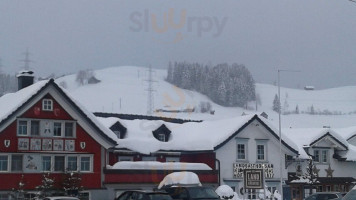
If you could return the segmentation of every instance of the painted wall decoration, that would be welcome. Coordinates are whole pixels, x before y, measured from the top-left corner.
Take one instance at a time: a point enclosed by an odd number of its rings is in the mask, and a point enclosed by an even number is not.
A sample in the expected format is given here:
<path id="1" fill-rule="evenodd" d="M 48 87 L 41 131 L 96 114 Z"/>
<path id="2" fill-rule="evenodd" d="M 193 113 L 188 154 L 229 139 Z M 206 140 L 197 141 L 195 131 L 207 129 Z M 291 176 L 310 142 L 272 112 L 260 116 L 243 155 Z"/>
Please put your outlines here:
<path id="1" fill-rule="evenodd" d="M 81 149 L 85 149 L 86 145 L 86 142 L 80 142 L 80 145 Z"/>
<path id="2" fill-rule="evenodd" d="M 40 115 L 41 110 L 40 107 L 34 107 L 33 112 L 34 110 L 34 114 L 37 115 L 35 116 Z"/>
<path id="3" fill-rule="evenodd" d="M 53 125 L 52 121 L 48 120 L 43 120 L 39 123 L 41 123 L 41 135 L 45 137 L 52 137 L 53 135 Z"/>
<path id="4" fill-rule="evenodd" d="M 37 150 L 37 151 L 41 150 L 41 139 L 31 139 L 31 143 L 30 150 Z"/>
<path id="5" fill-rule="evenodd" d="M 65 143 L 65 151 L 74 151 L 75 149 L 75 145 L 74 140 L 66 140 Z"/>
<path id="6" fill-rule="evenodd" d="M 45 151 L 51 151 L 52 149 L 52 139 L 43 139 L 42 142 L 42 150 Z"/>
<path id="7" fill-rule="evenodd" d="M 19 138 L 18 141 L 18 150 L 29 150 L 29 139 L 27 138 Z"/>
<path id="8" fill-rule="evenodd" d="M 10 147 L 11 141 L 9 140 L 4 140 L 4 145 L 6 148 Z"/>
<path id="9" fill-rule="evenodd" d="M 28 154 L 24 155 L 24 171 L 27 172 L 40 172 L 41 168 L 40 170 L 41 159 L 40 155 L 32 154 Z"/>
<path id="10" fill-rule="evenodd" d="M 248 163 L 234 163 L 233 166 L 233 170 L 234 178 L 243 178 L 243 173 L 244 169 L 262 169 L 264 168 L 265 173 L 265 177 L 268 178 L 273 178 L 274 176 L 273 168 L 273 164 L 261 163 L 254 163 L 256 164 Z"/>
<path id="11" fill-rule="evenodd" d="M 53 140 L 53 150 L 56 151 L 63 151 L 64 147 L 63 146 L 63 140 Z"/>

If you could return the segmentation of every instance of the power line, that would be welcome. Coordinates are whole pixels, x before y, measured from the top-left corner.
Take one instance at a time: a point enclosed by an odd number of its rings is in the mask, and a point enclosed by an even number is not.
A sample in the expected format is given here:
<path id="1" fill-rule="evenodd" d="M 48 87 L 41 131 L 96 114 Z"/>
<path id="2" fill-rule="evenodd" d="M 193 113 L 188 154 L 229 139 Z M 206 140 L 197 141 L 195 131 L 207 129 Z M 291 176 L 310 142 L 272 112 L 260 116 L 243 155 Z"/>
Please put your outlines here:
<path id="1" fill-rule="evenodd" d="M 27 47 L 26 52 L 22 53 L 25 55 L 25 58 L 21 60 L 18 61 L 24 62 L 24 68 L 25 70 L 29 70 L 30 69 L 30 65 L 31 61 L 32 63 L 35 61 L 30 60 L 30 53 L 28 49 Z"/>

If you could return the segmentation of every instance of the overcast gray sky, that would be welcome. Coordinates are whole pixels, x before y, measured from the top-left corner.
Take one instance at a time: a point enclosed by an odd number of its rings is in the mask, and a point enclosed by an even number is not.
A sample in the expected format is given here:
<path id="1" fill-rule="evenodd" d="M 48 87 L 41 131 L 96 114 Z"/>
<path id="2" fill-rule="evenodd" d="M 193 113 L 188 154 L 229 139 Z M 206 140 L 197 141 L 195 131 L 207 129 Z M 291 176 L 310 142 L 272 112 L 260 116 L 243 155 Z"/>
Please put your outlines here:
<path id="1" fill-rule="evenodd" d="M 23 52 L 28 48 L 31 53 L 31 59 L 36 61 L 30 65 L 37 74 L 43 76 L 52 73 L 60 74 L 76 72 L 81 69 L 95 69 L 113 66 L 130 65 L 145 66 L 149 64 L 157 68 L 166 68 L 169 61 L 185 61 L 207 63 L 236 62 L 247 66 L 257 82 L 272 84 L 276 80 L 278 68 L 301 70 L 301 73 L 282 73 L 282 85 L 293 87 L 308 85 L 313 85 L 317 88 L 335 87 L 347 85 L 356 85 L 356 4 L 346 0 L 198 0 L 190 1 L 178 0 L 107 0 L 103 1 L 83 0 L 51 0 L 0 0 L 0 55 L 4 72 L 15 73 L 24 65 L 19 60 L 24 58 Z"/>

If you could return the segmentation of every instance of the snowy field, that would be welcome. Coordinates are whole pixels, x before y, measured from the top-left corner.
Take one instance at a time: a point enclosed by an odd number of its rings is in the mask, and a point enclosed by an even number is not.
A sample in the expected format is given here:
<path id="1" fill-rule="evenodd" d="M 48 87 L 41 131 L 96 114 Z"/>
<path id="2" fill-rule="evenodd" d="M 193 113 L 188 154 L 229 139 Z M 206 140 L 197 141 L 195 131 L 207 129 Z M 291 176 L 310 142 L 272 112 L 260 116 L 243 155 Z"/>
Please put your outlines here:
<path id="1" fill-rule="evenodd" d="M 56 80 L 57 84 L 65 85 L 65 87 L 72 96 L 78 100 L 88 109 L 93 112 L 125 113 L 128 114 L 147 114 L 147 108 L 148 68 L 125 66 L 123 67 L 115 67 L 94 71 L 95 76 L 102 82 L 95 84 L 89 84 L 79 85 L 76 81 L 76 75 L 70 75 L 62 77 Z M 281 88 L 281 99 L 283 112 L 294 113 L 298 105 L 299 114 L 294 114 L 282 115 L 282 126 L 285 128 L 320 128 L 324 126 L 329 126 L 333 128 L 356 126 L 356 86 L 345 87 L 322 90 L 307 91 L 302 89 L 297 89 Z M 154 103 L 154 109 L 173 110 L 181 110 L 194 108 L 198 108 L 201 102 L 210 102 L 215 111 L 214 115 L 206 113 L 201 113 L 197 111 L 186 113 L 170 113 L 164 112 L 154 113 L 154 115 L 175 118 L 205 120 L 211 120 L 235 117 L 247 113 L 251 114 L 255 113 L 266 112 L 269 116 L 269 120 L 278 128 L 278 114 L 272 110 L 273 100 L 278 91 L 276 86 L 265 84 L 256 84 L 256 92 L 260 97 L 261 103 L 257 105 L 257 112 L 255 109 L 255 102 L 251 102 L 248 109 L 233 107 L 222 107 L 212 102 L 206 96 L 196 92 L 177 88 L 165 81 L 167 70 L 162 70 L 154 69 L 153 75 Z M 311 111 L 312 106 L 316 115 L 307 114 Z M 327 113 L 331 115 L 325 115 Z"/>

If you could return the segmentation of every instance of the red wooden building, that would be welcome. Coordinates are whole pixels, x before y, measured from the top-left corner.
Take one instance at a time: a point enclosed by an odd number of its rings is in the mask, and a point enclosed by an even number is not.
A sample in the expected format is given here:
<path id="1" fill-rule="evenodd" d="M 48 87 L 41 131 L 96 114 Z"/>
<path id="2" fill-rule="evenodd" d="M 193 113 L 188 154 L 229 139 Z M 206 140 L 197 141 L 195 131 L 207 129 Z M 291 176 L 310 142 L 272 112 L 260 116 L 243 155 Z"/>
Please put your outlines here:
<path id="1" fill-rule="evenodd" d="M 83 195 L 89 199 L 95 199 L 98 197 L 106 196 L 106 190 L 103 186 L 104 179 L 103 171 L 108 161 L 108 149 L 116 145 L 116 141 L 108 136 L 111 131 L 100 125 L 92 113 L 87 111 L 76 103 L 72 98 L 55 83 L 53 79 L 46 81 L 41 81 L 34 84 L 31 83 L 32 74 L 25 72 L 19 76 L 19 91 L 15 93 L 4 95 L 0 100 L 0 199 L 8 199 L 8 195 L 12 190 L 17 188 L 20 181 L 24 183 L 24 189 L 27 191 L 35 191 L 37 186 L 41 185 L 42 177 L 44 173 L 48 173 L 50 178 L 54 179 L 55 185 L 59 189 L 61 186 L 65 171 L 78 172 L 81 178 L 81 184 L 83 187 Z"/>

